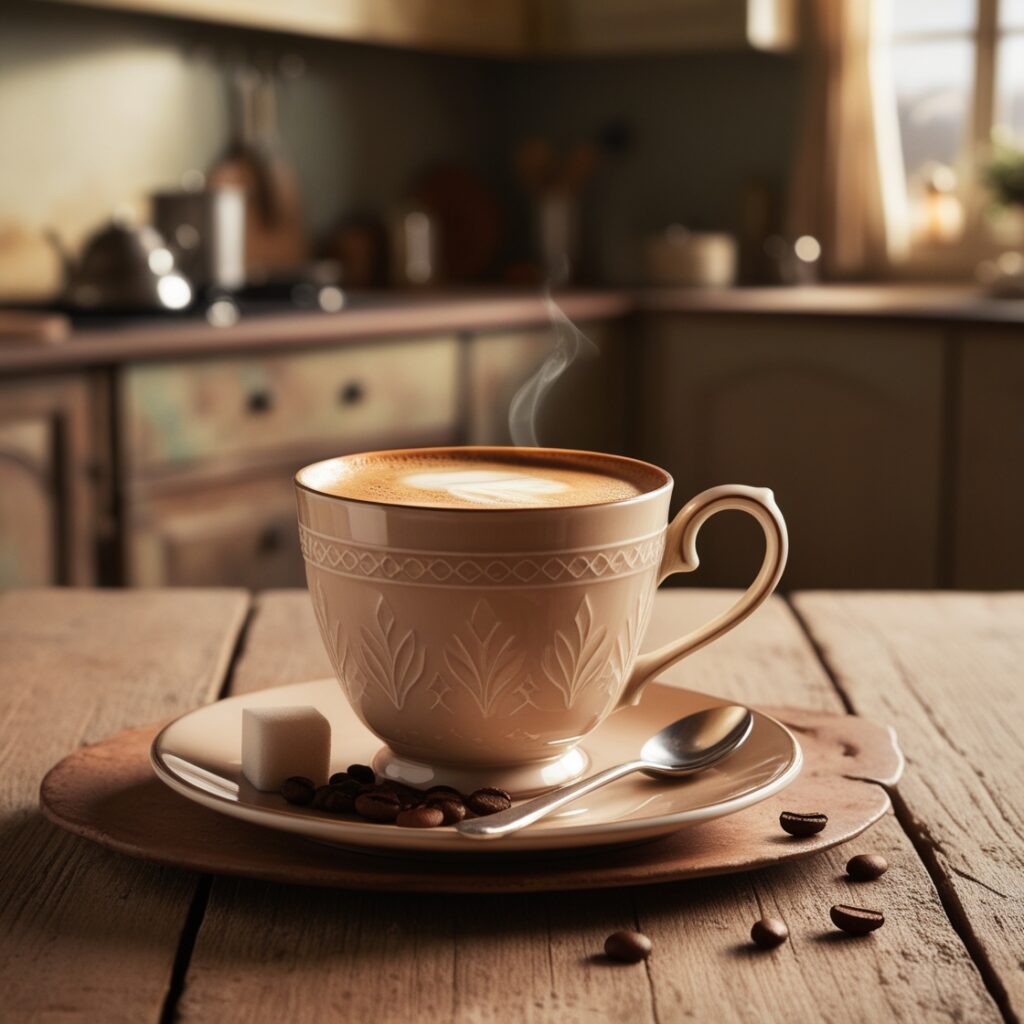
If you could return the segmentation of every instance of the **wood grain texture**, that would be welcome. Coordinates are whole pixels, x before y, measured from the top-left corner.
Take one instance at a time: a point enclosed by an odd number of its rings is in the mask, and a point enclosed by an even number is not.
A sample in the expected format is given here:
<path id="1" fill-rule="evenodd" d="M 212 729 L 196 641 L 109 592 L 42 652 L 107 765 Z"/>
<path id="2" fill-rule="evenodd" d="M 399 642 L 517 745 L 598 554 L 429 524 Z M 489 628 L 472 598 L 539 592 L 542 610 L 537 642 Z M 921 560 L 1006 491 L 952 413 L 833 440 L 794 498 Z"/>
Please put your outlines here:
<path id="1" fill-rule="evenodd" d="M 659 1020 L 730 1020 L 762 1024 L 767 1021 L 997 1021 L 1001 1019 L 935 895 L 933 887 L 895 818 L 891 814 L 861 839 L 804 862 L 714 881 L 714 885 L 678 883 L 652 890 L 637 890 L 638 922 L 658 951 L 650 972 Z M 837 931 L 829 921 L 828 909 L 837 902 L 883 910 L 887 924 L 872 936 L 854 938 Z M 774 952 L 755 949 L 747 940 L 751 923 L 763 915 L 780 917 L 788 923 L 792 937 Z M 857 852 L 882 853 L 893 866 L 881 880 L 854 884 L 845 878 L 845 861 Z"/>
<path id="2" fill-rule="evenodd" d="M 304 590 L 265 591 L 254 598 L 253 626 L 259 625 L 249 637 L 234 670 L 231 683 L 232 695 L 283 685 L 333 676 L 333 670 L 319 633 L 308 591 Z"/>
<path id="3" fill-rule="evenodd" d="M 514 861 L 491 855 L 463 857 L 413 857 L 337 848 L 225 816 L 180 797 L 155 777 L 148 756 L 158 725 L 132 728 L 67 756 L 45 776 L 39 798 L 45 814 L 61 827 L 118 852 L 166 866 L 183 867 L 200 872 L 287 883 L 364 890 L 479 893 L 557 891 L 639 885 L 740 871 L 805 857 L 854 838 L 889 811 L 889 801 L 884 789 L 864 780 L 895 781 L 902 769 L 902 758 L 888 729 L 856 716 L 791 709 L 766 708 L 799 735 L 806 764 L 798 779 L 784 792 L 736 814 L 682 830 L 659 841 L 591 852 L 581 849 L 565 857 L 524 856 Z M 777 820 L 784 809 L 823 807 L 829 807 L 829 827 L 816 836 L 796 841 L 781 837 Z"/>
<path id="4" fill-rule="evenodd" d="M 894 864 L 891 880 L 871 890 L 894 918 L 882 932 L 861 941 L 826 939 L 828 906 L 851 898 L 849 886 L 836 874 L 843 853 L 777 872 L 659 886 L 640 896 L 624 893 L 446 897 L 322 892 L 243 881 L 215 881 L 178 1008 L 183 1021 L 323 1020 L 428 1021 L 548 1021 L 803 1020 L 860 1021 L 873 1019 L 998 1021 L 1000 1016 L 967 952 L 946 919 L 929 878 L 905 834 L 890 821 L 857 844 L 858 850 L 882 849 Z M 838 711 L 842 704 L 786 607 L 776 600 L 725 639 L 668 672 L 668 677 L 721 695 L 761 703 L 798 703 Z M 296 671 L 297 617 L 312 616 L 305 594 L 266 597 L 254 619 L 235 679 L 265 686 L 274 676 L 276 662 Z M 647 644 L 654 645 L 677 634 L 680 620 L 699 621 L 731 595 L 677 590 L 660 596 Z M 645 967 L 612 967 L 599 955 L 605 934 L 640 923 L 654 938 L 655 954 Z M 761 959 L 750 954 L 745 941 L 761 906 L 785 917 L 796 939 L 792 944 Z"/>
<path id="5" fill-rule="evenodd" d="M 141 593 L 40 590 L 0 594 L 0 898 L 0 1016 L 6 1020 L 125 1021 L 156 1020 L 164 1000 L 179 939 L 193 893 L 194 876 L 124 859 L 70 837 L 44 820 L 36 807 L 37 789 L 45 769 L 70 750 L 136 722 L 178 713 L 218 694 L 248 604 L 247 594 L 228 591 Z"/>
<path id="6" fill-rule="evenodd" d="M 987 971 L 990 986 L 1010 1020 L 1024 1018 L 1024 748 L 1024 594 L 819 594 L 798 595 L 795 602 L 849 703 L 861 714 L 886 717 L 900 731 L 908 761 L 908 772 L 900 788 L 902 818 L 940 878 L 947 901 Z"/>

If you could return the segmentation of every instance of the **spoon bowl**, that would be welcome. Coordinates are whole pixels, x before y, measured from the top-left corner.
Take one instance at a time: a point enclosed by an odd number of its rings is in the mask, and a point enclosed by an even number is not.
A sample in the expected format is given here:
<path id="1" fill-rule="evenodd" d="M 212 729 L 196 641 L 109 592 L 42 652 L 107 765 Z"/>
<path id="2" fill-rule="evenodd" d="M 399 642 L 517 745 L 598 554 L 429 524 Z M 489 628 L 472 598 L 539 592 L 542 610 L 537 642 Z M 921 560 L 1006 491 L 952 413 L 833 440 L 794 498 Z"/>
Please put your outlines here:
<path id="1" fill-rule="evenodd" d="M 647 740 L 640 753 L 640 759 L 615 766 L 588 778 L 492 815 L 462 821 L 456 825 L 456 831 L 470 838 L 481 839 L 497 838 L 525 827 L 579 797 L 628 774 L 639 771 L 656 778 L 677 778 L 703 770 L 725 758 L 746 741 L 752 729 L 753 718 L 748 708 L 737 705 L 724 705 L 695 712 L 672 723 Z"/>
<path id="2" fill-rule="evenodd" d="M 677 777 L 702 770 L 732 752 L 748 738 L 753 725 L 753 718 L 748 708 L 737 705 L 726 705 L 707 709 L 686 716 L 672 723 L 647 740 L 641 751 L 641 759 L 648 763 L 641 771 L 654 777 Z"/>

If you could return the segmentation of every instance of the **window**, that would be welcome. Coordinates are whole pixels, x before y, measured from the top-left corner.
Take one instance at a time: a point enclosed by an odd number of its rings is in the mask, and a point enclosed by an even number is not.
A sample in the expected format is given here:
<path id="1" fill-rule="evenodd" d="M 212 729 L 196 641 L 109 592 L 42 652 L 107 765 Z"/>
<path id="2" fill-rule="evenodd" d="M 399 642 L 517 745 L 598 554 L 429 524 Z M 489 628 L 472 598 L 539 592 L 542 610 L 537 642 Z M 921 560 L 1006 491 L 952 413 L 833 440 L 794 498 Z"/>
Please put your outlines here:
<path id="1" fill-rule="evenodd" d="M 1003 135 L 1019 144 L 1024 143 L 1024 0 L 1002 0 L 999 6 L 999 29 L 995 62 L 996 66 L 995 105 L 994 127 L 998 135 Z"/>
<path id="2" fill-rule="evenodd" d="M 905 211 L 917 251 L 973 240 L 979 248 L 991 240 L 995 225 L 984 185 L 984 171 L 994 144 L 1024 147 L 1024 0 L 888 0 L 887 16 L 888 66 L 894 95 L 903 164 Z"/>

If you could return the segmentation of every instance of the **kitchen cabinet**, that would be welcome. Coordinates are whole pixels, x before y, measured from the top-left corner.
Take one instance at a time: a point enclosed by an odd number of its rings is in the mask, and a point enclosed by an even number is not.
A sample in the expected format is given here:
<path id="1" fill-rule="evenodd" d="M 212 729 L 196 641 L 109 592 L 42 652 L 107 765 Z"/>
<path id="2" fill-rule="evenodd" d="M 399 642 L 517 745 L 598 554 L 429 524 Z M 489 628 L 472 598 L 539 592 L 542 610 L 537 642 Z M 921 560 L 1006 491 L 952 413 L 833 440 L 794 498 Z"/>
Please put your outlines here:
<path id="1" fill-rule="evenodd" d="M 204 486 L 171 495 L 141 498 L 129 508 L 128 584 L 140 586 L 238 586 L 254 588 L 305 586 L 304 568 L 299 547 L 291 474 L 283 473 L 261 478 Z"/>
<path id="2" fill-rule="evenodd" d="M 458 379 L 458 341 L 451 336 L 380 342 L 337 349 L 175 362 L 164 361 L 131 365 L 123 371 L 120 390 L 124 472 L 133 479 L 197 471 L 229 470 L 238 466 L 287 460 L 289 456 L 331 455 L 363 448 L 451 441 L 459 410 Z"/>
<path id="3" fill-rule="evenodd" d="M 119 0 L 59 0 L 68 3 L 311 36 L 412 49 L 510 58 L 714 50 L 788 50 L 796 45 L 797 0 L 485 0 L 302 0 Z"/>
<path id="4" fill-rule="evenodd" d="M 953 586 L 965 588 L 1021 588 L 1024 584 L 1024 379 L 1024 346 L 1018 331 L 974 332 L 964 335 L 960 349 L 956 423 L 956 445 L 953 478 L 955 485 L 955 526 L 953 536 Z"/>
<path id="5" fill-rule="evenodd" d="M 532 0 L 399 0 L 251 0 L 59 0 L 88 7 L 113 9 L 302 35 L 421 50 L 501 56 L 517 56 L 529 50 Z"/>
<path id="6" fill-rule="evenodd" d="M 298 467 L 318 459 L 360 450 L 455 443 L 463 438 L 461 344 L 453 335 L 407 339 L 388 339 L 336 348 L 266 354 L 129 364 L 121 370 L 118 385 L 125 578 L 132 585 L 231 585 L 257 588 L 304 585 L 304 569 L 298 543 L 292 478 Z"/>
<path id="7" fill-rule="evenodd" d="M 95 582 L 96 469 L 89 383 L 84 376 L 59 376 L 8 381 L 0 384 L 0 587 L 58 584 L 89 584 Z"/>
<path id="8" fill-rule="evenodd" d="M 837 320 L 728 318 L 663 314 L 649 318 L 640 406 L 640 453 L 668 469 L 675 478 L 675 507 L 708 485 L 737 482 L 772 487 L 789 526 L 791 549 L 783 587 L 928 587 L 938 584 L 943 432 L 943 338 L 940 329 L 897 324 L 863 325 Z M 749 583 L 760 563 L 762 540 L 757 526 L 745 516 L 718 516 L 704 527 L 698 547 L 702 563 L 693 582 L 731 586 Z"/>
<path id="9" fill-rule="evenodd" d="M 536 433 L 543 446 L 622 452 L 627 383 L 620 323 L 613 321 L 581 323 L 577 357 L 551 386 L 537 406 Z M 475 334 L 470 341 L 468 359 L 468 436 L 471 444 L 502 445 L 512 444 L 509 418 L 511 402 L 521 387 L 539 371 L 547 359 L 557 357 L 559 339 L 555 329 L 549 327 L 526 330 Z"/>
<path id="10" fill-rule="evenodd" d="M 797 39 L 797 0 L 555 0 L 540 0 L 538 7 L 541 20 L 540 46 L 548 52 L 560 55 L 602 55 L 751 49 L 770 51 L 784 51 L 795 47 Z"/>

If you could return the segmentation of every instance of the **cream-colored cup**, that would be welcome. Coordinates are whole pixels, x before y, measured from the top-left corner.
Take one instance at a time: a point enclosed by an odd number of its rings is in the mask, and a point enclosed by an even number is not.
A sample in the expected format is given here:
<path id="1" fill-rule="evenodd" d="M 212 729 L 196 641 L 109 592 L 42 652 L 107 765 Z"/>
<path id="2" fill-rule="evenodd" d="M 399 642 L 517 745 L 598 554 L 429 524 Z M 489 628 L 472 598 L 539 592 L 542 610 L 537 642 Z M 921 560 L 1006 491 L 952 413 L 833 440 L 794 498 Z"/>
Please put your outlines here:
<path id="1" fill-rule="evenodd" d="M 589 468 L 603 464 L 643 483 L 643 494 L 604 504 L 542 508 L 431 508 L 338 497 L 321 489 L 337 459 L 305 467 L 296 476 L 299 527 L 308 583 L 323 640 L 345 695 L 363 722 L 386 743 L 373 764 L 382 775 L 415 786 L 446 784 L 467 792 L 480 785 L 498 785 L 520 795 L 537 792 L 580 776 L 589 763 L 581 741 L 614 710 L 637 702 L 646 683 L 666 667 L 723 635 L 760 605 L 776 588 L 787 558 L 787 528 L 770 490 L 738 485 L 713 487 L 689 501 L 666 527 L 673 478 L 655 466 L 616 456 L 544 449 L 543 458 Z M 760 522 L 766 538 L 764 561 L 752 585 L 732 607 L 705 625 L 650 653 L 638 655 L 658 584 L 670 574 L 697 569 L 697 531 L 710 516 L 727 509 L 745 510 Z M 444 450 L 481 457 L 487 449 Z"/>

